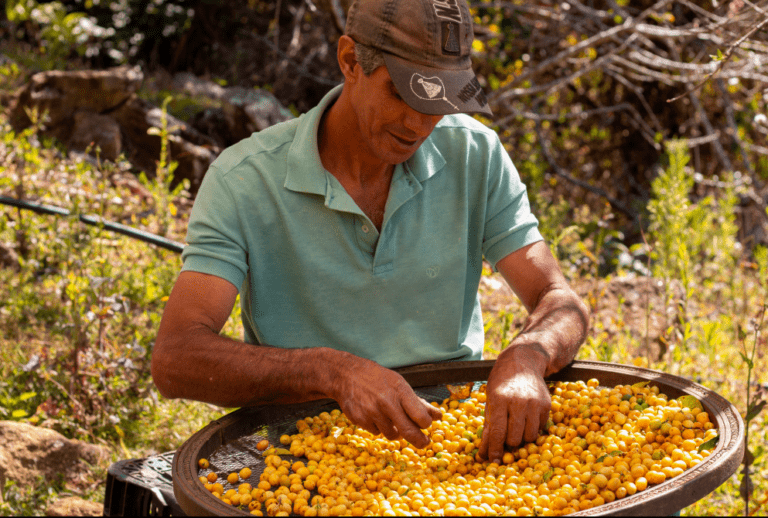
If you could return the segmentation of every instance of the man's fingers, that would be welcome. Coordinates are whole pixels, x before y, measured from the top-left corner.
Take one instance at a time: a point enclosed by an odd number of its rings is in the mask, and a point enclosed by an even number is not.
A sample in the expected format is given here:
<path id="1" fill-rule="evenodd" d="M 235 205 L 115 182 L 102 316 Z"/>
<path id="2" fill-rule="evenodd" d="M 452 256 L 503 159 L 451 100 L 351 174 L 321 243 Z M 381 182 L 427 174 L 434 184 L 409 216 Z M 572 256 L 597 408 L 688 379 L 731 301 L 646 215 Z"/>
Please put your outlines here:
<path id="1" fill-rule="evenodd" d="M 523 441 L 523 437 L 525 430 L 525 414 L 520 412 L 515 412 L 511 414 L 515 417 L 514 418 L 508 419 L 507 426 L 506 444 L 511 447 L 518 447 Z"/>
<path id="2" fill-rule="evenodd" d="M 357 426 L 366 430 L 372 434 L 377 435 L 382 433 L 374 422 L 370 421 L 364 423 L 362 422 L 356 422 L 351 419 L 349 420 Z"/>
<path id="3" fill-rule="evenodd" d="M 539 416 L 534 414 L 533 412 L 529 412 L 526 417 L 524 438 L 526 442 L 531 442 L 535 441 L 539 434 L 540 426 Z"/>
<path id="4" fill-rule="evenodd" d="M 507 436 L 508 420 L 509 416 L 505 407 L 499 409 L 486 407 L 486 416 L 483 434 L 478 452 L 482 458 L 495 462 L 501 462 L 503 457 L 505 441 Z"/>
<path id="5" fill-rule="evenodd" d="M 429 443 L 429 439 L 421 430 L 429 427 L 433 421 L 442 417 L 441 411 L 428 403 L 414 393 L 411 387 L 406 384 L 400 386 L 397 392 L 399 398 L 394 401 L 388 401 L 389 404 L 384 407 L 389 414 L 395 427 L 406 440 L 418 448 L 425 448 Z"/>
<path id="6" fill-rule="evenodd" d="M 439 409 L 434 407 L 419 397 L 412 393 L 412 394 L 404 397 L 401 403 L 404 411 L 409 418 L 414 423 L 421 429 L 425 429 L 429 427 L 434 420 L 441 418 L 442 414 Z"/>
<path id="7" fill-rule="evenodd" d="M 439 408 L 432 405 L 424 401 L 426 404 L 431 417 L 432 421 L 439 420 L 441 420 L 443 415 L 442 411 Z"/>
<path id="8" fill-rule="evenodd" d="M 488 446 L 487 459 L 500 464 L 503 458 L 506 435 L 506 431 L 503 425 L 501 426 L 494 426 L 483 434 L 488 433 Z"/>
<path id="9" fill-rule="evenodd" d="M 539 421 L 539 430 L 545 430 L 546 424 L 549 419 L 550 412 L 551 406 L 551 401 L 549 405 L 543 405 L 540 410 Z"/>
<path id="10" fill-rule="evenodd" d="M 395 440 L 399 438 L 400 434 L 394 424 L 389 420 L 384 421 L 383 419 L 379 419 L 379 420 L 375 425 L 379 430 L 381 434 L 389 440 Z"/>
<path id="11" fill-rule="evenodd" d="M 430 442 L 429 438 L 421 431 L 420 426 L 413 421 L 406 412 L 405 408 L 401 406 L 400 412 L 397 412 L 394 422 L 397 429 L 403 438 L 418 448 L 425 448 Z M 421 427 L 426 429 L 429 425 Z"/>

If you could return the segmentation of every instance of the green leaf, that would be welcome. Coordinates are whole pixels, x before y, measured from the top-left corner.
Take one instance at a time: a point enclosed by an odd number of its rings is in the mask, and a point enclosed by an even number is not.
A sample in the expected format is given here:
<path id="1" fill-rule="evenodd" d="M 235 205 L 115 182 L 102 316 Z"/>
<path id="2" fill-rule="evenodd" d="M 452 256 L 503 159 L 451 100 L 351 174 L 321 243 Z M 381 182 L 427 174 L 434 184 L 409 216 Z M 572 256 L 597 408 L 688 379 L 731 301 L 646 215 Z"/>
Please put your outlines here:
<path id="1" fill-rule="evenodd" d="M 713 449 L 717 444 L 719 440 L 719 435 L 718 435 L 707 441 L 701 444 L 698 448 L 698 452 L 700 453 L 704 451 L 708 451 Z"/>
<path id="2" fill-rule="evenodd" d="M 701 410 L 704 410 L 703 406 L 699 400 L 693 396 L 689 395 L 682 396 L 677 399 L 683 407 L 687 407 L 691 409 L 697 408 Z"/>
<path id="3" fill-rule="evenodd" d="M 756 417 L 762 410 L 765 406 L 768 401 L 763 400 L 758 403 L 754 403 L 750 405 L 746 415 L 745 420 L 747 424 Z"/>
<path id="4" fill-rule="evenodd" d="M 740 352 L 740 356 L 750 369 L 752 369 L 754 368 L 754 364 L 745 354 Z"/>

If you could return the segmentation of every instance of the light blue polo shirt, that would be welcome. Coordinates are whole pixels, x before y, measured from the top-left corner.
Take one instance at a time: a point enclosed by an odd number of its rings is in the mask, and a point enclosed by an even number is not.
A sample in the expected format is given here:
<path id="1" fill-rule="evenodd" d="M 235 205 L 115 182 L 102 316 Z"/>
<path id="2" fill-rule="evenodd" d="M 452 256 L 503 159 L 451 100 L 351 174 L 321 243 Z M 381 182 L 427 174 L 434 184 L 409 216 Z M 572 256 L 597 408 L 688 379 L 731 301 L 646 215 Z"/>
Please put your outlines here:
<path id="1" fill-rule="evenodd" d="M 496 133 L 466 115 L 445 116 L 414 155 L 394 170 L 380 234 L 334 176 L 322 167 L 316 138 L 322 113 L 342 91 L 337 86 L 317 106 L 299 118 L 270 127 L 226 149 L 210 167 L 197 194 L 189 224 L 182 269 L 216 275 L 240 288 L 245 342 L 290 348 L 329 347 L 366 357 L 388 367 L 449 360 L 482 359 L 484 336 L 478 288 L 484 257 L 493 265 L 515 250 L 542 239 L 529 206 L 526 189 Z"/>

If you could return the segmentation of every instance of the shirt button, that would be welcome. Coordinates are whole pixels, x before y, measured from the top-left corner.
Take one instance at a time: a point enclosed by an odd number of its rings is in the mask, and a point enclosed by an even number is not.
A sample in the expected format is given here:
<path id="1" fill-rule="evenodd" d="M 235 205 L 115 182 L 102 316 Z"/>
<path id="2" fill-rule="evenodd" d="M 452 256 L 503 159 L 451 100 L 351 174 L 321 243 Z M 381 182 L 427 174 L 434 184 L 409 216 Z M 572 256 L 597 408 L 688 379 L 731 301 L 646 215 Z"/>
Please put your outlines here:
<path id="1" fill-rule="evenodd" d="M 363 224 L 361 228 L 364 233 L 368 233 L 369 231 L 369 227 L 365 224 Z"/>

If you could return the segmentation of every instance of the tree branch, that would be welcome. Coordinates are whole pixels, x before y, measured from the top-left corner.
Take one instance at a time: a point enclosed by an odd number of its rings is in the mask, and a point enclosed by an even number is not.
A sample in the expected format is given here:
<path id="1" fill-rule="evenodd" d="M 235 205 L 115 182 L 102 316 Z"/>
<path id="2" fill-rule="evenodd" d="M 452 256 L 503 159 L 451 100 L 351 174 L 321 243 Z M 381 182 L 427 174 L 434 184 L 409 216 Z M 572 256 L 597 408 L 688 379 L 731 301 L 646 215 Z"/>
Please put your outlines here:
<path id="1" fill-rule="evenodd" d="M 730 59 L 735 49 L 748 38 L 753 34 L 768 24 L 768 17 L 755 24 L 746 34 L 745 34 L 732 44 L 729 47 L 715 70 L 709 74 L 699 83 L 685 92 L 671 99 L 668 99 L 667 102 L 673 102 L 699 89 L 712 77 L 719 72 Z"/>
<path id="2" fill-rule="evenodd" d="M 535 120 L 535 129 L 544 157 L 557 175 L 586 190 L 606 199 L 612 207 L 628 216 L 633 220 L 637 220 L 637 214 L 632 211 L 619 201 L 602 189 L 591 185 L 574 177 L 561 168 L 556 162 L 551 154 L 550 145 L 544 135 L 540 120 Z"/>

